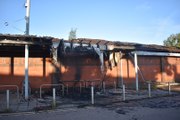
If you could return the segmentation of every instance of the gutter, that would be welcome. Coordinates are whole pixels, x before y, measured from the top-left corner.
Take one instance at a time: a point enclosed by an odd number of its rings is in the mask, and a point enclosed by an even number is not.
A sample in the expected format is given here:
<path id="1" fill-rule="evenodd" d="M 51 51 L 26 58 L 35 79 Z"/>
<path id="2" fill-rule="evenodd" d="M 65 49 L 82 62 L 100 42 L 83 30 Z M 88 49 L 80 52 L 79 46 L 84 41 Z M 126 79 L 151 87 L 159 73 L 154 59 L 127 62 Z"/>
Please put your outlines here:
<path id="1" fill-rule="evenodd" d="M 136 52 L 137 55 L 144 56 L 165 56 L 170 57 L 168 56 L 173 57 L 180 57 L 180 53 L 164 52 L 156 52 L 142 51 L 134 51 L 130 53 L 135 54 Z"/>

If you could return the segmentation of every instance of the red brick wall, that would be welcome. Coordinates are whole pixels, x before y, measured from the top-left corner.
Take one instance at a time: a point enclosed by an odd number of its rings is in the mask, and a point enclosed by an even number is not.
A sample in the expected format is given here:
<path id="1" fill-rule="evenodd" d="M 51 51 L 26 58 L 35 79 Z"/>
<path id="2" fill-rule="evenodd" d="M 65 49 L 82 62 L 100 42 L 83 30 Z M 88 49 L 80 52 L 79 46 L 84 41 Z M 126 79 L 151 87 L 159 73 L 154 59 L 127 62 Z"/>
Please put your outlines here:
<path id="1" fill-rule="evenodd" d="M 18 85 L 21 90 L 22 86 L 22 83 L 24 79 L 24 73 L 25 69 L 24 64 L 24 58 L 16 57 L 0 57 L 0 84 L 11 84 Z M 44 63 L 43 60 L 43 58 L 29 58 L 29 77 L 30 85 L 34 90 L 34 88 L 38 89 L 41 84 L 46 83 L 51 83 L 51 75 L 53 68 L 51 65 L 51 63 L 48 58 L 44 59 Z"/>
<path id="2" fill-rule="evenodd" d="M 172 81 L 179 82 L 180 80 L 180 59 L 175 57 L 151 57 L 145 56 L 143 57 L 139 57 L 138 59 L 138 63 L 143 74 L 146 80 L 150 80 L 158 82 L 174 82 Z"/>
<path id="3" fill-rule="evenodd" d="M 69 57 L 65 57 L 60 60 L 60 66 L 59 68 L 61 73 L 60 74 L 60 81 L 81 81 L 85 80 L 87 81 L 92 80 L 96 80 L 101 79 L 102 75 L 101 77 L 100 63 L 98 58 L 91 56 L 92 57 L 87 57 L 71 56 L 67 56 Z"/>
<path id="4" fill-rule="evenodd" d="M 120 81 L 120 62 L 114 67 L 108 67 L 108 61 L 105 62 L 105 76 L 103 77 L 100 67 L 100 62 L 98 57 L 83 57 L 75 56 L 73 57 L 65 57 L 60 59 L 60 63 L 58 67 L 59 69 L 59 77 L 60 81 L 78 80 L 91 80 L 104 79 L 105 81 L 109 81 L 108 84 L 113 84 L 114 81 Z M 138 56 L 138 63 L 140 70 L 141 70 L 145 80 L 149 80 L 159 82 L 164 82 L 173 81 L 180 82 L 180 58 L 172 57 L 158 57 Z M 13 58 L 9 57 L 0 57 L 0 84 L 15 84 L 22 88 L 22 82 L 24 79 L 24 58 L 16 57 Z M 50 59 L 51 58 L 46 58 L 43 63 L 43 58 L 29 58 L 29 76 L 30 84 L 32 89 L 38 89 L 41 84 L 48 83 L 52 83 L 52 76 L 54 72 L 54 67 Z M 122 61 L 123 66 L 122 71 L 125 84 L 135 84 L 135 73 L 133 60 L 129 58 L 123 58 Z M 139 79 L 141 83 L 143 81 L 139 73 Z"/>
<path id="5" fill-rule="evenodd" d="M 173 81 L 180 82 L 180 58 L 172 57 L 167 57 L 163 58 L 163 63 L 164 67 L 163 76 L 164 80 L 163 80 L 164 82 Z"/>
<path id="6" fill-rule="evenodd" d="M 135 79 L 135 72 L 134 65 L 133 61 L 129 58 L 126 58 L 122 59 L 122 76 L 125 84 L 134 83 Z"/>
<path id="7" fill-rule="evenodd" d="M 159 82 L 161 82 L 161 64 L 160 57 L 153 57 L 145 56 L 143 57 L 138 57 L 138 64 L 141 71 L 143 75 L 145 80 L 147 81 L 148 80 Z M 143 81 L 141 75 L 139 75 L 139 76 L 141 80 L 142 81 Z"/>

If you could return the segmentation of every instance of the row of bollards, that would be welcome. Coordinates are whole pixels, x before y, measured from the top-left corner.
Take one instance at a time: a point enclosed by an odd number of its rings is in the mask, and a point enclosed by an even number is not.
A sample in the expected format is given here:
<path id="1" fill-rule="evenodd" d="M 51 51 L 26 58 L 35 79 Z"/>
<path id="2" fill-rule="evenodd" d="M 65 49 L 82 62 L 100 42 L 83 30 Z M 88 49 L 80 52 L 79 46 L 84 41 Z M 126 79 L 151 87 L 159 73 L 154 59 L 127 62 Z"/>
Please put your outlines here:
<path id="1" fill-rule="evenodd" d="M 149 98 L 152 97 L 151 92 L 152 91 L 151 88 L 151 82 L 148 82 L 148 96 Z M 171 92 L 171 85 L 169 81 L 168 83 L 168 93 L 170 96 Z"/>
<path id="2" fill-rule="evenodd" d="M 56 107 L 56 90 L 57 89 L 53 88 L 53 101 L 52 99 L 53 103 L 52 101 L 52 107 Z M 94 104 L 94 85 L 92 83 L 91 88 L 91 104 Z M 66 92 L 68 93 L 68 89 L 67 90 Z M 81 91 L 81 86 L 80 89 Z M 68 88 L 68 84 L 67 87 Z"/>
<path id="3" fill-rule="evenodd" d="M 8 90 L 6 90 L 6 107 L 8 111 L 10 108 L 10 91 Z M 94 85 L 92 82 L 91 87 L 91 103 L 93 106 L 95 102 L 94 97 Z M 53 88 L 53 93 L 52 106 L 53 108 L 56 107 L 56 90 L 57 89 Z M 123 85 L 122 88 L 122 98 L 123 96 L 122 100 L 125 101 L 126 101 L 126 92 L 125 85 Z M 152 97 L 151 82 L 148 82 L 148 97 L 150 98 Z M 171 85 L 169 81 L 168 83 L 168 93 L 170 96 L 171 92 Z M 105 93 L 105 81 L 103 84 L 103 90 Z M 82 88 L 82 87 L 80 83 L 80 92 Z M 68 94 L 68 84 L 67 87 L 67 91 L 66 91 Z"/>
<path id="4" fill-rule="evenodd" d="M 93 106 L 95 102 L 94 97 L 94 85 L 92 82 L 91 87 L 91 103 Z M 56 107 L 56 90 L 57 89 L 53 88 L 53 98 L 52 107 Z M 126 101 L 126 92 L 125 85 L 123 85 L 122 88 L 122 95 L 123 99 L 121 100 Z M 149 98 L 152 97 L 151 92 L 152 91 L 151 88 L 151 84 L 152 83 L 148 82 L 148 96 Z M 7 109 L 9 109 L 9 90 L 7 90 Z M 168 83 L 168 93 L 171 94 L 171 85 L 172 84 Z M 105 82 L 103 82 L 103 90 L 105 93 Z M 82 87 L 80 83 L 80 88 L 79 88 L 81 92 Z M 67 91 L 66 91 L 68 94 L 68 84 L 66 85 L 67 87 Z"/>
<path id="5" fill-rule="evenodd" d="M 94 85 L 92 82 L 91 87 L 91 103 L 93 106 L 95 102 L 94 97 Z M 53 88 L 53 100 L 52 107 L 56 107 L 56 90 L 57 89 Z M 123 99 L 121 100 L 126 101 L 126 92 L 125 85 L 123 85 L 122 88 L 122 95 Z M 152 83 L 148 82 L 148 96 L 149 98 L 152 97 L 151 92 L 152 91 L 151 88 L 151 84 Z M 168 93 L 171 94 L 171 85 L 172 84 L 168 83 Z M 9 99 L 8 101 L 9 97 L 8 96 L 9 94 L 7 90 L 7 109 L 9 106 L 8 107 L 9 103 Z M 105 92 L 105 82 L 103 82 L 103 92 Z M 82 87 L 82 86 L 80 83 L 80 88 L 79 89 L 81 93 Z M 68 95 L 68 84 L 65 86 L 67 87 L 67 91 L 66 91 Z M 115 89 L 116 91 L 116 86 Z"/>
<path id="6" fill-rule="evenodd" d="M 52 107 L 54 108 L 54 107 L 56 107 L 56 89 L 55 88 L 53 88 L 53 100 L 52 100 Z M 93 85 L 93 82 L 91 86 L 91 104 L 94 105 L 94 85 Z M 125 99 L 125 85 L 123 85 L 123 101 L 127 100 Z M 8 101 L 9 101 L 9 97 L 8 96 L 9 96 L 9 93 L 8 93 L 9 91 L 7 91 L 7 108 L 9 107 L 8 105 L 9 105 L 9 102 Z M 68 89 L 67 90 L 66 92 L 68 93 Z M 105 84 L 103 84 L 103 87 Z M 68 85 L 67 85 L 67 88 L 68 88 Z M 105 89 L 103 89 L 104 91 Z M 105 88 L 105 87 L 104 88 Z"/>
<path id="7" fill-rule="evenodd" d="M 151 88 L 151 82 L 148 82 L 148 97 L 151 98 L 152 97 L 151 92 L 152 91 Z M 125 101 L 126 100 L 125 95 L 125 85 L 123 85 L 122 92 L 123 90 L 122 94 L 123 92 L 123 101 Z M 168 93 L 170 96 L 171 92 L 171 85 L 169 81 L 168 83 Z"/>
<path id="8" fill-rule="evenodd" d="M 91 104 L 94 104 L 94 87 L 92 84 L 91 89 Z M 125 85 L 123 85 L 122 88 L 122 93 L 123 101 L 126 101 L 126 91 L 125 93 L 126 89 L 125 91 Z M 152 91 L 151 88 L 151 84 L 152 83 L 148 82 L 148 97 L 151 98 L 152 97 L 151 92 Z M 168 93 L 170 96 L 171 92 L 171 85 L 169 81 L 168 86 Z M 105 86 L 104 88 L 105 84 L 103 84 L 103 91 L 105 91 Z M 115 88 L 115 90 L 116 90 L 116 89 Z"/>
<path id="9" fill-rule="evenodd" d="M 56 107 L 56 90 L 57 89 L 53 88 L 53 94 L 52 107 Z M 7 105 L 6 103 L 6 108 L 9 109 L 10 99 L 9 94 L 9 90 L 6 90 L 6 99 L 7 103 L 6 101 Z M 91 89 L 91 104 L 94 104 L 94 86 L 92 82 Z M 149 98 L 152 97 L 151 92 L 152 91 L 151 88 L 151 84 L 152 83 L 148 82 L 148 96 Z M 127 100 L 126 99 L 126 94 L 125 96 L 126 91 L 125 93 L 126 89 L 125 91 L 125 85 L 123 85 L 122 88 L 122 93 L 123 101 Z M 171 85 L 169 81 L 168 86 L 168 93 L 171 94 Z M 103 90 L 105 93 L 105 82 L 103 82 Z M 82 87 L 80 83 L 80 90 L 80 92 L 82 88 L 81 87 Z M 68 94 L 68 84 L 67 87 L 67 91 L 66 91 Z"/>
<path id="10" fill-rule="evenodd" d="M 53 95 L 52 106 L 53 108 L 56 107 L 56 90 L 57 89 L 53 88 Z M 93 106 L 94 102 L 94 86 L 92 82 L 91 89 L 91 103 Z M 123 99 L 125 102 L 125 85 L 123 85 Z M 68 95 L 68 85 L 69 84 L 66 85 L 67 89 L 66 88 L 67 91 L 66 91 Z M 105 87 L 103 87 L 104 89 L 103 90 L 105 91 Z M 105 86 L 105 84 L 102 85 Z M 81 86 L 80 89 L 81 91 Z M 7 95 L 8 95 L 8 94 L 7 93 Z M 8 98 L 8 97 L 7 96 L 7 98 Z"/>
<path id="11" fill-rule="evenodd" d="M 92 83 L 91 88 L 91 104 L 94 105 L 94 86 Z M 53 101 L 52 106 L 55 107 L 56 107 L 56 90 L 57 89 L 53 88 Z M 125 96 L 126 91 L 125 93 L 126 89 L 125 91 L 125 85 L 123 85 L 122 90 L 123 101 L 127 100 L 126 99 L 126 94 Z M 151 84 L 152 83 L 148 82 L 148 96 L 150 99 L 151 95 Z M 9 90 L 7 90 L 7 108 L 9 108 Z M 171 86 L 170 88 L 170 83 L 168 83 L 168 89 L 169 95 L 171 92 L 171 88 L 170 90 Z M 104 87 L 104 84 L 103 85 Z M 81 88 L 80 89 L 81 91 Z"/>
<path id="12" fill-rule="evenodd" d="M 91 88 L 91 104 L 94 105 L 94 87 L 92 83 Z M 127 100 L 125 98 L 125 85 L 123 85 L 123 101 Z M 105 89 L 102 90 L 105 91 Z M 105 85 L 104 83 L 103 86 Z M 104 86 L 103 88 L 105 88 Z M 116 90 L 116 89 L 115 88 L 115 90 Z"/>

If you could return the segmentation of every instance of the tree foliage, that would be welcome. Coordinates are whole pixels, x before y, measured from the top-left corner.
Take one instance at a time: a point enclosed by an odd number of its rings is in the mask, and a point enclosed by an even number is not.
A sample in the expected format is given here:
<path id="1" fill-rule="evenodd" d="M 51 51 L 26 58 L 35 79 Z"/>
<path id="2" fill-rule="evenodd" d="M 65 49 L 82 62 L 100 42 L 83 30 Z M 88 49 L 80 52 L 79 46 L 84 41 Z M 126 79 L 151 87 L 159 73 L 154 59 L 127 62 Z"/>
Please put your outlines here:
<path id="1" fill-rule="evenodd" d="M 180 48 L 180 33 L 176 34 L 173 34 L 171 35 L 165 40 L 163 42 L 165 46 L 174 47 Z"/>
<path id="2" fill-rule="evenodd" d="M 76 39 L 76 33 L 77 29 L 73 29 L 73 27 L 69 33 L 69 40 Z"/>

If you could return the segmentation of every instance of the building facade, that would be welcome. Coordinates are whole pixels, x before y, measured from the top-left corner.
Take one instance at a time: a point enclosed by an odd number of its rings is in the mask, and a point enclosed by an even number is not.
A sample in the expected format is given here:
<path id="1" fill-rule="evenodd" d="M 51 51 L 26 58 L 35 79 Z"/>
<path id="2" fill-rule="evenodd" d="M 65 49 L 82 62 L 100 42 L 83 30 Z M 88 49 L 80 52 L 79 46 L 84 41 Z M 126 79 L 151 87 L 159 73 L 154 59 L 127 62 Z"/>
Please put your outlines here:
<path id="1" fill-rule="evenodd" d="M 120 87 L 122 84 L 126 84 L 129 87 L 136 88 L 138 83 L 138 87 L 143 87 L 143 83 L 150 81 L 154 83 L 175 82 L 180 82 L 180 51 L 179 49 L 156 45 L 146 45 L 133 43 L 115 42 L 103 40 L 93 39 L 77 39 L 69 41 L 57 39 L 50 37 L 25 36 L 19 35 L 0 35 L 0 85 L 18 85 L 21 90 L 23 89 L 23 82 L 25 78 L 24 61 L 25 61 L 24 54 L 25 54 L 24 49 L 25 44 L 29 44 L 29 75 L 28 75 L 30 87 L 32 91 L 39 90 L 39 87 L 43 84 L 59 84 L 59 83 L 70 86 L 78 86 L 82 83 L 82 86 L 90 86 L 92 83 L 98 87 L 98 86 L 102 85 L 102 82 L 106 82 L 107 85 L 112 86 L 115 84 Z"/>

